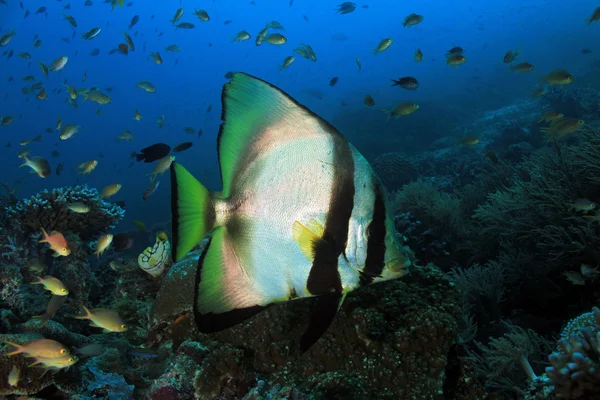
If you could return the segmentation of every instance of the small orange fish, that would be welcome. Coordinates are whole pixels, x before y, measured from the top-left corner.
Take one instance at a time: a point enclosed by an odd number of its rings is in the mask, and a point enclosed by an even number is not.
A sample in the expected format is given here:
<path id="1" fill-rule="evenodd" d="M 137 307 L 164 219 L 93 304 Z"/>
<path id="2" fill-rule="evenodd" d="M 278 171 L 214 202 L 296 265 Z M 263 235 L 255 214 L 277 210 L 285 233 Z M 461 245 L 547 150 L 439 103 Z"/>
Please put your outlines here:
<path id="1" fill-rule="evenodd" d="M 45 238 L 39 241 L 39 243 L 49 243 L 51 249 L 55 252 L 52 257 L 67 256 L 71 253 L 66 240 L 62 233 L 53 230 L 49 236 L 43 227 L 41 229 Z"/>

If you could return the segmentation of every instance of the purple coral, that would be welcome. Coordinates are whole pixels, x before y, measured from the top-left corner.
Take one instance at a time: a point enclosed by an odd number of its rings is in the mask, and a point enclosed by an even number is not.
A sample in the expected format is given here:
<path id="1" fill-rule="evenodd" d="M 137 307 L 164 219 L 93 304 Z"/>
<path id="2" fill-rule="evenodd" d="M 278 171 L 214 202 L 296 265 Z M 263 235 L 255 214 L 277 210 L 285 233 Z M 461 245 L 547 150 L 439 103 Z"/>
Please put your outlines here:
<path id="1" fill-rule="evenodd" d="M 573 399 L 585 399 L 600 398 L 600 309 L 594 306 L 593 311 L 595 321 L 593 325 L 581 328 L 578 332 L 572 333 L 569 337 L 559 340 L 558 349 L 549 356 L 549 361 L 552 366 L 546 368 L 547 377 L 553 382 L 555 392 L 564 398 Z"/>

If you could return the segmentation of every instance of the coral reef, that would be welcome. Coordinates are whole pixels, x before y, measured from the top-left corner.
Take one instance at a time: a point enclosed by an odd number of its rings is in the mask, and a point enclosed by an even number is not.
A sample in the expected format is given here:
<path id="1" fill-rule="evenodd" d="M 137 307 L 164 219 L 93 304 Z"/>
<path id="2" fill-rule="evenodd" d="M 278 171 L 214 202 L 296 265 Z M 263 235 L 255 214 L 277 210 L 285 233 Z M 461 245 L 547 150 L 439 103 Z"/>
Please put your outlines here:
<path id="1" fill-rule="evenodd" d="M 373 160 L 372 165 L 373 169 L 388 189 L 392 190 L 400 188 L 405 184 L 410 182 L 417 178 L 418 172 L 416 165 L 408 156 L 398 152 L 391 152 L 389 153 L 384 153 Z"/>
<path id="2" fill-rule="evenodd" d="M 600 119 L 600 95 L 597 90 L 590 87 L 570 87 L 561 90 L 555 89 L 548 92 L 544 97 L 544 101 L 553 109 L 558 110 L 567 115 L 576 118 L 581 118 L 590 121 Z"/>
<path id="3" fill-rule="evenodd" d="M 54 189 L 50 191 L 45 190 L 30 198 L 21 200 L 6 210 L 7 214 L 11 219 L 19 224 L 29 232 L 39 232 L 40 228 L 45 228 L 49 233 L 52 229 L 61 232 L 71 232 L 77 235 L 81 240 L 86 240 L 93 236 L 105 233 L 107 229 L 112 229 L 124 215 L 124 210 L 115 204 L 102 200 L 97 190 L 84 185 Z M 68 205 L 78 202 L 89 205 L 89 211 L 83 215 L 70 210 Z"/>
<path id="4" fill-rule="evenodd" d="M 439 189 L 435 180 L 422 178 L 404 186 L 401 190 L 394 193 L 392 199 L 392 207 L 396 214 L 395 223 L 398 233 L 404 237 L 406 243 L 415 253 L 421 262 L 433 262 L 437 265 L 451 265 L 457 251 L 455 244 L 460 242 L 460 238 L 463 233 L 463 222 L 460 207 L 460 200 L 452 194 L 443 192 Z"/>
<path id="5" fill-rule="evenodd" d="M 41 398 L 170 400 L 175 399 L 405 399 L 545 398 L 600 399 L 600 311 L 596 308 L 564 325 L 565 321 L 597 304 L 600 255 L 600 216 L 595 205 L 582 210 L 572 206 L 583 199 L 597 205 L 600 201 L 600 138 L 590 130 L 545 144 L 540 131 L 539 116 L 549 107 L 587 121 L 599 118 L 598 94 L 588 89 L 551 90 L 541 99 L 523 101 L 488 113 L 453 130 L 453 137 L 440 139 L 421 155 L 387 152 L 374 159 L 373 168 L 392 192 L 393 219 L 401 242 L 412 250 L 417 266 L 404 278 L 365 287 L 348 294 L 327 334 L 303 355 L 299 349 L 300 336 L 306 327 L 315 299 L 302 299 L 273 305 L 245 322 L 209 336 L 196 331 L 193 313 L 197 267 L 206 239 L 183 260 L 169 267 L 167 262 L 152 275 L 138 266 L 137 257 L 167 227 L 128 235 L 134 242 L 92 260 L 93 246 L 99 236 L 114 228 L 124 215 L 122 207 L 100 199 L 97 190 L 81 186 L 51 190 L 23 200 L 0 195 L 0 339 L 21 343 L 41 337 L 60 341 L 80 357 L 78 362 L 68 369 L 42 375 L 43 370 L 28 367 L 29 361 L 21 355 L 10 356 L 0 347 L 0 395 L 33 395 Z M 126 333 L 107 333 L 74 318 L 81 305 L 116 310 L 129 327 Z M 70 291 L 66 301 L 45 325 L 33 317 L 44 313 L 51 297 L 40 285 L 27 285 L 44 273 L 60 279 Z M 63 232 L 73 252 L 67 257 L 53 257 L 48 245 L 38 243 L 41 228 Z M 15 364 L 22 373 L 20 384 L 10 387 L 6 377 Z M 87 214 L 73 213 L 68 205 L 79 201 L 91 207 Z M 456 140 L 465 135 L 475 135 L 481 142 L 465 146 Z M 148 254 L 142 265 L 152 270 L 155 260 Z M 563 326 L 560 341 L 555 347 L 553 338 Z M 168 243 L 164 234 L 158 245 Z"/>

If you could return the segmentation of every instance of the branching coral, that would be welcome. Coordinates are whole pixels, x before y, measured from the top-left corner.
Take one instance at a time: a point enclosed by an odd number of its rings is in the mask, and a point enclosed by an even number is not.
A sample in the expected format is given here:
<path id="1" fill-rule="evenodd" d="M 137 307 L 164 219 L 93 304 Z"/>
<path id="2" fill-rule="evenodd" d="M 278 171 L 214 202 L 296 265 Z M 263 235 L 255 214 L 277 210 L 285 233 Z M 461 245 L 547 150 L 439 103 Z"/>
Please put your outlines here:
<path id="1" fill-rule="evenodd" d="M 530 380 L 537 376 L 532 368 L 530 362 L 537 366 L 551 349 L 550 343 L 532 330 L 526 330 L 515 325 L 505 322 L 505 326 L 510 331 L 499 338 L 491 338 L 487 345 L 476 341 L 476 349 L 468 349 L 466 360 L 472 364 L 478 376 L 485 381 L 488 388 L 493 391 L 502 391 L 520 395 L 524 394 Z"/>
<path id="2" fill-rule="evenodd" d="M 526 251 L 536 255 L 537 265 L 544 264 L 544 275 L 553 270 L 561 271 L 587 261 L 600 245 L 595 229 L 583 215 L 569 209 L 571 204 L 578 198 L 588 198 L 594 201 L 600 200 L 600 187 L 593 173 L 600 170 L 600 140 L 585 134 L 583 143 L 579 146 L 568 147 L 557 145 L 554 150 L 541 152 L 517 168 L 517 176 L 509 187 L 501 189 L 490 195 L 487 202 L 476 209 L 473 215 L 480 240 L 471 247 L 489 256 L 496 256 L 503 251 Z M 521 276 L 529 272 L 524 270 Z"/>
<path id="3" fill-rule="evenodd" d="M 22 289 L 23 282 L 20 270 L 17 266 L 11 265 L 0 265 L 0 305 L 3 302 L 7 304 L 10 309 L 18 312 L 23 310 L 25 306 L 25 295 Z"/>
<path id="4" fill-rule="evenodd" d="M 45 190 L 30 198 L 21 200 L 15 205 L 7 209 L 8 215 L 29 230 L 38 232 L 42 226 L 46 231 L 56 230 L 62 232 L 72 232 L 76 234 L 82 239 L 87 239 L 95 235 L 103 233 L 108 229 L 113 228 L 124 215 L 124 210 L 117 205 L 100 199 L 99 192 L 95 189 L 84 186 L 67 187 L 51 190 Z M 76 202 L 82 202 L 90 207 L 89 212 L 82 214 L 71 211 L 68 206 Z"/>
<path id="5" fill-rule="evenodd" d="M 558 349 L 547 357 L 552 366 L 546 368 L 546 374 L 553 384 L 554 390 L 561 398 L 570 399 L 600 399 L 600 309 L 594 306 L 593 311 L 594 322 L 587 326 L 580 326 L 590 321 L 589 315 L 585 316 L 579 323 L 571 324 L 567 327 L 569 334 L 563 333 L 563 337 L 558 343 Z M 577 325 L 576 329 L 573 325 Z"/>
<path id="6" fill-rule="evenodd" d="M 450 278 L 457 286 L 462 295 L 462 311 L 461 320 L 459 326 L 459 342 L 464 343 L 468 342 L 473 339 L 476 334 L 477 328 L 476 321 L 488 323 L 500 317 L 500 307 L 499 305 L 502 300 L 504 291 L 504 274 L 501 264 L 492 261 L 485 265 L 475 264 L 467 269 L 455 268 L 450 274 Z"/>
<path id="7" fill-rule="evenodd" d="M 451 194 L 440 191 L 431 180 L 420 179 L 404 186 L 403 189 L 394 193 L 391 202 L 393 210 L 398 216 L 395 221 L 398 232 L 406 237 L 408 245 L 422 262 L 433 262 L 441 266 L 448 262 L 444 260 L 452 255 L 455 250 L 451 243 L 458 244 L 464 232 L 463 220 L 461 211 L 460 200 Z"/>

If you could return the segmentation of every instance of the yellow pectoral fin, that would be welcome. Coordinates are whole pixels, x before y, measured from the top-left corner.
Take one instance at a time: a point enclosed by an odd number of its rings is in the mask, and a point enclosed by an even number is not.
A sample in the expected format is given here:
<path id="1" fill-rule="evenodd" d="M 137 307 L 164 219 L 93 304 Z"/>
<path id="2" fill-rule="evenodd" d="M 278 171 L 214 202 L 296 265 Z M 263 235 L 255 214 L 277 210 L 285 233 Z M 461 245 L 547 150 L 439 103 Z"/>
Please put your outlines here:
<path id="1" fill-rule="evenodd" d="M 294 239 L 298 244 L 303 254 L 311 263 L 314 259 L 314 253 L 315 243 L 323 239 L 319 236 L 303 225 L 299 221 L 294 221 L 292 228 L 293 230 L 293 235 Z"/>
<path id="2" fill-rule="evenodd" d="M 316 235 L 320 238 L 322 238 L 324 234 L 324 226 L 316 220 L 315 219 L 311 219 L 307 224 L 307 228 Z"/>

